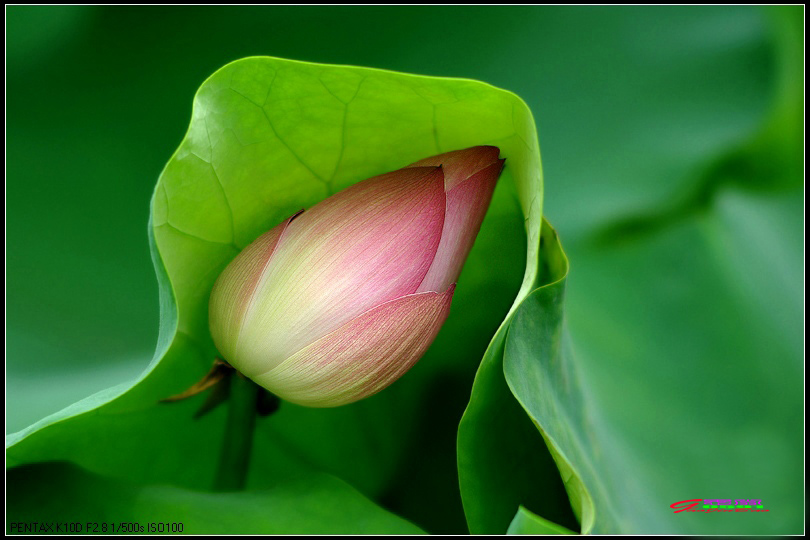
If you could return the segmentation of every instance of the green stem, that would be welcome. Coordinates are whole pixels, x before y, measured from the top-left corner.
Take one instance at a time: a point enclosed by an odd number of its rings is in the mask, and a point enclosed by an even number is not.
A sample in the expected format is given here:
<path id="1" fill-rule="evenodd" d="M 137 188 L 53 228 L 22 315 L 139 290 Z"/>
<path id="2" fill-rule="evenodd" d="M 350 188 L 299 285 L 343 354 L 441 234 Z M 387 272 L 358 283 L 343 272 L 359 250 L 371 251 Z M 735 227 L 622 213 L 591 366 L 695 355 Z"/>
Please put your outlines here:
<path id="1" fill-rule="evenodd" d="M 246 481 L 250 460 L 256 416 L 257 395 L 259 388 L 255 383 L 239 374 L 234 374 L 230 379 L 230 395 L 228 401 L 228 415 L 224 439 L 214 485 L 215 491 L 238 491 L 244 489 Z"/>

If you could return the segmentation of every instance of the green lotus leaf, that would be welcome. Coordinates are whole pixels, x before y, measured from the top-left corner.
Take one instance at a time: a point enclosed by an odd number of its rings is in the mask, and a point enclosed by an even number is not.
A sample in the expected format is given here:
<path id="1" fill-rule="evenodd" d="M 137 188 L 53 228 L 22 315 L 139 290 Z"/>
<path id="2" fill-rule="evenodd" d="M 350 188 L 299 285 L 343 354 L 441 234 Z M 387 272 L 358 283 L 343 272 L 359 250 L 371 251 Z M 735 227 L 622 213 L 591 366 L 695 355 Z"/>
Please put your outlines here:
<path id="1" fill-rule="evenodd" d="M 535 278 L 542 200 L 542 179 L 534 122 L 526 105 L 513 94 L 476 81 L 414 76 L 364 68 L 320 65 L 258 56 L 231 63 L 213 74 L 196 93 L 189 131 L 160 176 L 153 198 L 149 234 L 161 291 L 161 330 L 157 352 L 148 369 L 134 385 L 122 386 L 94 395 L 7 438 L 7 456 L 10 466 L 64 459 L 91 472 L 123 481 L 170 484 L 189 489 L 211 489 L 225 418 L 222 409 L 195 421 L 191 418 L 202 397 L 174 405 L 158 404 L 158 400 L 186 389 L 206 372 L 217 353 L 208 332 L 207 303 L 214 280 L 235 255 L 253 239 L 288 216 L 359 180 L 401 167 L 431 154 L 482 144 L 497 145 L 508 162 L 475 247 L 459 283 L 450 319 L 426 357 L 393 387 L 363 402 L 331 410 L 313 410 L 285 403 L 277 414 L 259 423 L 248 487 L 254 489 L 273 488 L 281 477 L 321 470 L 338 476 L 367 495 L 436 530 L 465 528 L 458 492 L 453 454 L 455 426 L 467 401 L 464 380 L 470 380 L 484 347 L 518 294 L 523 296 Z M 414 497 L 451 501 L 438 516 L 423 516 L 410 508 Z M 485 306 L 478 301 L 484 293 L 491 299 Z"/>

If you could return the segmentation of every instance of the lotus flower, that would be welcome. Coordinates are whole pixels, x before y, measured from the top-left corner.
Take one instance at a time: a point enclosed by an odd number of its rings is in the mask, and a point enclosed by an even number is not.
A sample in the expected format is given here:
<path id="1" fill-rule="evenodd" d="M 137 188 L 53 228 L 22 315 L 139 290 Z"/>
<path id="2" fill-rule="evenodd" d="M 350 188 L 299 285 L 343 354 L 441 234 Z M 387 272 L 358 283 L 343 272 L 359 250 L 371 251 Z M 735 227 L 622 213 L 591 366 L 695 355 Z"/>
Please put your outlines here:
<path id="1" fill-rule="evenodd" d="M 225 359 L 243 374 L 285 400 L 308 406 L 326 407 L 347 404 L 381 391 L 411 368 L 430 346 L 448 315 L 456 281 L 480 227 L 504 162 L 497 147 L 480 146 L 427 158 L 402 169 L 362 181 L 293 216 L 256 239 L 237 256 L 217 279 L 210 300 L 210 328 L 215 344 Z"/>

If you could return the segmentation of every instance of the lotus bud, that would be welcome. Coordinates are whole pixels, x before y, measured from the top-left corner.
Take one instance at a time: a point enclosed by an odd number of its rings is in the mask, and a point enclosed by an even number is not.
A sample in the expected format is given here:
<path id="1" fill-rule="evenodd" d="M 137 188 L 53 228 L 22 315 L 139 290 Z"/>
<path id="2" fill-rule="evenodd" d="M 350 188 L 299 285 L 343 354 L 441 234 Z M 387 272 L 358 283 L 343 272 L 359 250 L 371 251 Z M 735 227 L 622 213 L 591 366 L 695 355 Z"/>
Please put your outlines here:
<path id="1" fill-rule="evenodd" d="M 226 361 L 256 383 L 288 401 L 308 406 L 327 407 L 350 403 L 381 391 L 411 368 L 430 346 L 448 315 L 456 281 L 483 220 L 504 162 L 497 147 L 481 146 L 434 156 L 396 171 L 362 181 L 285 220 L 250 244 L 226 267 L 214 285 L 209 306 L 210 327 L 214 343 Z"/>

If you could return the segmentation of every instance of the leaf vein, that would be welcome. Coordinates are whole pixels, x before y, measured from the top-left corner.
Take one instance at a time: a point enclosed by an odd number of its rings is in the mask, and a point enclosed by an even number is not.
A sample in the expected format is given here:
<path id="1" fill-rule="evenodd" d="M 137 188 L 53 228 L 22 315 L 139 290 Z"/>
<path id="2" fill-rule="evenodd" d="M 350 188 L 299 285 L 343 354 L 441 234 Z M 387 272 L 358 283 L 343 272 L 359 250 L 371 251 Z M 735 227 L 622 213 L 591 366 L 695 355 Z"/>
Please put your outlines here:
<path id="1" fill-rule="evenodd" d="M 301 165 L 305 167 L 312 175 L 316 179 L 322 183 L 328 185 L 328 182 L 315 172 L 293 149 L 279 134 L 264 106 L 261 106 L 257 103 L 234 88 L 229 89 L 261 110 L 271 130 L 279 141 Z"/>

